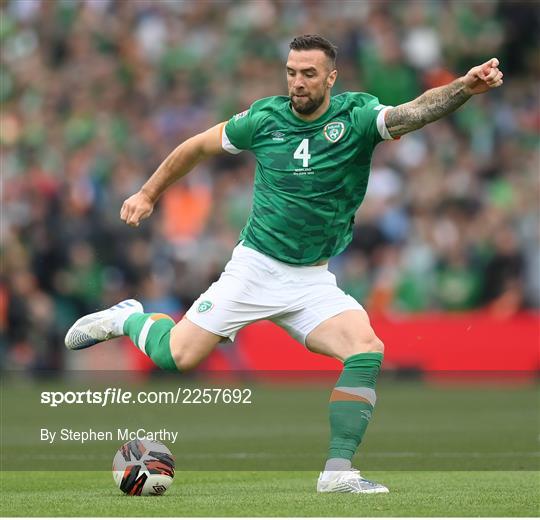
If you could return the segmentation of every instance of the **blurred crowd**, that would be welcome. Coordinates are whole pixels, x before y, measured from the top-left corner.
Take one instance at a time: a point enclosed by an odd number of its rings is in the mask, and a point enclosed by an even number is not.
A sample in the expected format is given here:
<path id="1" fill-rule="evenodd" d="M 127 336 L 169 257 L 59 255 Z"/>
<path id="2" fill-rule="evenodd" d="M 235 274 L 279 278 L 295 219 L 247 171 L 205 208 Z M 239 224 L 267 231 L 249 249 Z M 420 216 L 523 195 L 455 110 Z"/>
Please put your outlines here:
<path id="1" fill-rule="evenodd" d="M 395 105 L 412 99 L 428 88 L 443 84 L 492 57 L 498 57 L 506 79 L 502 88 L 473 99 L 453 115 L 376 150 L 367 196 L 358 213 L 353 242 L 346 252 L 330 263 L 342 287 L 373 312 L 393 313 L 484 309 L 504 316 L 540 306 L 539 185 L 539 11 L 537 2 L 475 1 L 259 0 L 5 0 L 0 3 L 0 66 L 2 205 L 1 233 L 2 273 L 0 288 L 1 365 L 35 367 L 62 367 L 64 331 L 76 317 L 127 297 L 138 297 L 147 308 L 179 317 L 222 271 L 250 209 L 254 161 L 250 153 L 220 156 L 202 165 L 166 193 L 150 219 L 134 230 L 118 219 L 122 201 L 137 190 L 173 148 L 187 138 L 248 107 L 257 98 L 286 93 L 284 66 L 290 40 L 298 34 L 321 33 L 339 47 L 336 91 L 364 91 L 377 95 L 382 103 Z"/>

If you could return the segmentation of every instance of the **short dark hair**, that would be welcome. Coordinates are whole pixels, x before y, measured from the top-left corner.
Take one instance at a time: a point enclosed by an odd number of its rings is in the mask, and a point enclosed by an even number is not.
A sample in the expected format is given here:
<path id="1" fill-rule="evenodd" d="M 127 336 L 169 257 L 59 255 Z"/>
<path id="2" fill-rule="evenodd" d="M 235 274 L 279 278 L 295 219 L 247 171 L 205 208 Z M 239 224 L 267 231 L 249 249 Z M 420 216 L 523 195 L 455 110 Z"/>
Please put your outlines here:
<path id="1" fill-rule="evenodd" d="M 292 50 L 309 50 L 318 49 L 323 51 L 330 60 L 334 67 L 337 55 L 337 47 L 325 38 L 319 35 L 312 35 L 308 34 L 296 37 L 290 42 L 289 47 Z"/>

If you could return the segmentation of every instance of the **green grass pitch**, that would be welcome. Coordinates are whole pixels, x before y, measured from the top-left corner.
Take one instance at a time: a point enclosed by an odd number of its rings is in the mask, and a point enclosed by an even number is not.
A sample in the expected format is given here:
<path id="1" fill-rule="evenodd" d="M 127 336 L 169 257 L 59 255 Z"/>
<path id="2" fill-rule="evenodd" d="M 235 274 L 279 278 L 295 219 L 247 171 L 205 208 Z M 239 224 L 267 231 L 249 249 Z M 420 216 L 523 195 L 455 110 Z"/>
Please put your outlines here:
<path id="1" fill-rule="evenodd" d="M 378 389 L 379 401 L 374 420 L 353 463 L 368 477 L 390 487 L 390 495 L 317 495 L 315 485 L 328 440 L 327 400 L 332 383 L 295 386 L 253 385 L 253 405 L 248 407 L 210 406 L 61 407 L 52 409 L 39 404 L 39 392 L 44 389 L 73 388 L 76 383 L 51 380 L 31 384 L 16 378 L 13 384 L 2 384 L 2 470 L 0 474 L 0 515 L 24 517 L 43 516 L 204 516 L 369 517 L 538 516 L 540 512 L 539 392 L 537 384 L 492 386 L 480 384 L 438 385 L 381 378 Z M 81 429 L 120 426 L 167 427 L 179 431 L 180 440 L 170 447 L 177 460 L 177 473 L 173 485 L 163 497 L 126 497 L 116 488 L 109 468 L 119 442 L 78 444 L 70 443 L 42 444 L 37 437 L 40 427 L 58 428 L 63 425 Z M 143 388 L 163 389 L 186 384 L 185 380 L 160 378 Z M 220 381 L 203 384 L 220 385 Z"/>
<path id="2" fill-rule="evenodd" d="M 214 516 L 333 516 L 367 517 L 410 516 L 524 516 L 533 517 L 539 514 L 539 473 L 530 471 L 438 472 L 371 472 L 369 476 L 388 485 L 392 493 L 385 495 L 315 494 L 314 489 L 316 474 L 310 472 L 178 472 L 172 486 L 163 497 L 124 497 L 115 487 L 109 472 L 3 472 L 2 477 L 2 516 Z"/>

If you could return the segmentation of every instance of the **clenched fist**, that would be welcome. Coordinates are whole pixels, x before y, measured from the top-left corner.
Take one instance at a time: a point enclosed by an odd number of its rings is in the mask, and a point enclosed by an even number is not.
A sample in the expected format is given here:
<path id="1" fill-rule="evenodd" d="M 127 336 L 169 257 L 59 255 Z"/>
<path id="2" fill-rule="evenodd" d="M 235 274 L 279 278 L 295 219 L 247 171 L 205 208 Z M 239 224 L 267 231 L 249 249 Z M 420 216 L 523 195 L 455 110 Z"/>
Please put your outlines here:
<path id="1" fill-rule="evenodd" d="M 154 203 L 144 192 L 139 191 L 124 201 L 120 214 L 120 218 L 132 227 L 138 227 L 141 220 L 147 218 L 153 213 Z"/>
<path id="2" fill-rule="evenodd" d="M 503 84 L 503 73 L 498 69 L 499 61 L 497 58 L 493 58 L 483 64 L 472 68 L 463 78 L 463 80 L 468 89 L 468 94 L 473 95 L 483 93 L 493 88 L 497 88 Z"/>

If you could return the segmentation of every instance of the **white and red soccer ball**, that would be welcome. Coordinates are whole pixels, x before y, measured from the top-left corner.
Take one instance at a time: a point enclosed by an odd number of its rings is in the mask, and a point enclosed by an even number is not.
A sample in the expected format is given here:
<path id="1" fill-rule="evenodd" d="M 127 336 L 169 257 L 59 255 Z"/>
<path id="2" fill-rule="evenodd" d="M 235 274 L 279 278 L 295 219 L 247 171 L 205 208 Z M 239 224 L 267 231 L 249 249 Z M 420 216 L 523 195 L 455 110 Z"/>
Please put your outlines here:
<path id="1" fill-rule="evenodd" d="M 174 457 L 168 448 L 162 443 L 145 439 L 135 439 L 124 444 L 117 452 L 113 461 L 113 477 L 118 487 L 127 495 L 147 496 L 152 495 L 162 495 L 171 485 L 174 477 L 175 467 Z"/>

